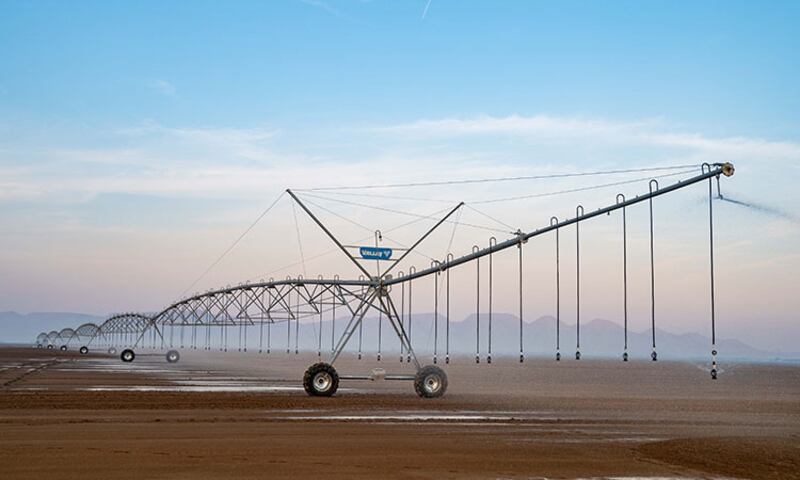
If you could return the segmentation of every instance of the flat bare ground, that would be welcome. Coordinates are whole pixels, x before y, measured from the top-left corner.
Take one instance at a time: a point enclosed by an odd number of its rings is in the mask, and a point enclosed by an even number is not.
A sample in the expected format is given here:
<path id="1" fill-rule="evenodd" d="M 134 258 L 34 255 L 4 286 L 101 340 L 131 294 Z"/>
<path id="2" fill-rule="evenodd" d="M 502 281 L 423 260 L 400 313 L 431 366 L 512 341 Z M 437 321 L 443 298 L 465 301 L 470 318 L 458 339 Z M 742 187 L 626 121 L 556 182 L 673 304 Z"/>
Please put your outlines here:
<path id="1" fill-rule="evenodd" d="M 0 478 L 309 478 L 532 478 L 643 477 L 800 479 L 800 366 L 749 364 L 725 365 L 718 381 L 711 381 L 703 365 L 671 362 L 561 361 L 538 359 L 521 364 L 507 359 L 480 366 L 461 358 L 446 367 L 451 382 L 447 395 L 439 400 L 418 399 L 409 382 L 343 382 L 335 398 L 310 398 L 303 393 L 298 379 L 317 356 L 183 351 L 180 364 L 166 364 L 162 352 L 143 353 L 130 365 L 108 355 L 0 347 Z M 362 373 L 378 365 L 392 372 L 409 369 L 394 358 L 380 362 L 346 359 L 336 366 L 344 373 Z"/>

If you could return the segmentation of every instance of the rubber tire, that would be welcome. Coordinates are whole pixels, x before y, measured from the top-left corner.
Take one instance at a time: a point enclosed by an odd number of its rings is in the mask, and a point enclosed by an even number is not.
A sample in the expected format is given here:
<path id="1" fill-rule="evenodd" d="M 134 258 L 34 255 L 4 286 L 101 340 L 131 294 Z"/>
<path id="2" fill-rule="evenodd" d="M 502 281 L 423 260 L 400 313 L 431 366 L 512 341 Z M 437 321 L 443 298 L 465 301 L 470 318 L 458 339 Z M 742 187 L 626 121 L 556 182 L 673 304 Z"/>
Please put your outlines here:
<path id="1" fill-rule="evenodd" d="M 88 354 L 89 350 L 88 347 L 84 346 L 82 346 L 81 348 L 80 346 L 79 353 L 82 354 Z"/>
<path id="2" fill-rule="evenodd" d="M 169 363 L 176 363 L 180 360 L 180 355 L 178 351 L 176 350 L 171 350 L 166 353 L 166 361 Z"/>
<path id="3" fill-rule="evenodd" d="M 43 345 L 41 344 L 37 344 L 37 348 L 43 348 Z"/>
<path id="4" fill-rule="evenodd" d="M 54 346 L 51 344 L 50 343 L 47 347 L 47 349 L 54 349 Z"/>
<path id="5" fill-rule="evenodd" d="M 67 351 L 67 349 L 68 349 L 66 345 L 63 345 L 60 347 L 60 351 Z"/>
<path id="6" fill-rule="evenodd" d="M 333 366 L 323 362 L 322 362 L 311 365 L 305 372 L 303 380 L 303 385 L 306 392 L 309 396 L 314 396 L 329 397 L 335 394 L 338 389 L 339 382 L 339 378 L 338 374 Z M 320 390 L 315 383 L 316 376 L 321 373 L 327 373 L 331 379 L 331 385 L 325 390 Z"/>
<path id="7" fill-rule="evenodd" d="M 108 349 L 108 353 L 111 355 L 115 355 L 117 352 L 116 348 L 115 347 L 111 347 Z"/>
<path id="8" fill-rule="evenodd" d="M 419 396 L 423 398 L 437 398 L 442 396 L 446 391 L 448 384 L 446 373 L 441 368 L 431 365 L 423 367 L 416 373 L 414 383 L 414 389 Z M 432 376 L 437 376 L 440 384 L 439 389 L 432 391 L 426 388 L 426 381 Z"/>
<path id="9" fill-rule="evenodd" d="M 123 362 L 128 363 L 133 362 L 135 358 L 135 354 L 133 350 L 129 349 L 125 349 L 121 352 L 120 357 Z"/>

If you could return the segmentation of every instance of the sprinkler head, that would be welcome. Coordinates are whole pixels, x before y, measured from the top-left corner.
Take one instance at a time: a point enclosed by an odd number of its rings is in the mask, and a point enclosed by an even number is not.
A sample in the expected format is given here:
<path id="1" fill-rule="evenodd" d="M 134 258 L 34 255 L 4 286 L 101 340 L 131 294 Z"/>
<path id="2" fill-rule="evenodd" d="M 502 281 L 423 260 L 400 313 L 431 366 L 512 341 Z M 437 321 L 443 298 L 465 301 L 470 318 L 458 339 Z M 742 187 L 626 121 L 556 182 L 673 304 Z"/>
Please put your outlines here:
<path id="1" fill-rule="evenodd" d="M 729 162 L 727 162 L 722 165 L 722 172 L 726 177 L 730 177 L 734 174 L 735 170 L 734 165 Z"/>

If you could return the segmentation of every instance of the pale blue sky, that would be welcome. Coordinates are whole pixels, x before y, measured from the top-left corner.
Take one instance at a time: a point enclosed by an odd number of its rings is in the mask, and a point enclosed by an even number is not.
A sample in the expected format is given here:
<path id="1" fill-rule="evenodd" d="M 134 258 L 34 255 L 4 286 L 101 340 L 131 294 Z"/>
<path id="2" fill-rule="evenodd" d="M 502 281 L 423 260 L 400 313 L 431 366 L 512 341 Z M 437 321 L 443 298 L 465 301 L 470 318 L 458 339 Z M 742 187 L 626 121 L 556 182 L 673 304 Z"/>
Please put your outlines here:
<path id="1" fill-rule="evenodd" d="M 721 310 L 739 335 L 752 335 L 756 325 L 773 325 L 773 342 L 797 333 L 798 298 L 793 292 L 800 263 L 800 191 L 795 187 L 800 161 L 800 2 L 430 1 L 374 1 L 292 0 L 265 2 L 32 2 L 7 0 L 0 3 L 0 213 L 4 233 L 0 238 L 0 310 L 66 310 L 99 313 L 123 310 L 155 310 L 180 294 L 283 188 L 331 184 L 462 178 L 729 161 L 736 163 L 739 173 L 722 187 L 732 196 L 781 209 L 785 217 L 765 215 L 721 203 L 719 207 Z M 677 300 L 705 286 L 702 187 L 665 205 L 662 235 L 666 299 Z M 198 288 L 234 283 L 272 271 L 299 257 L 290 210 L 283 209 L 236 252 L 241 256 L 219 266 Z M 614 199 L 615 190 L 487 210 L 517 227 L 536 228 L 553 215 L 568 216 L 578 202 L 598 208 Z M 677 331 L 702 331 L 706 305 L 699 301 L 671 312 Z M 508 186 L 417 194 L 453 200 L 491 199 L 507 194 Z M 377 228 L 401 221 L 350 209 L 341 212 Z M 519 194 L 576 186 L 562 182 L 512 187 Z M 595 315 L 615 319 L 616 306 L 602 299 L 599 292 Z M 427 213 L 445 205 L 386 203 L 390 206 Z M 457 238 L 464 250 L 485 240 L 485 231 Z M 307 254 L 328 249 L 323 239 L 308 239 Z M 339 223 L 341 235 L 357 238 L 364 233 Z M 340 267 L 325 262 L 307 267 L 325 273 Z M 618 251 L 614 243 L 597 251 L 606 256 Z M 646 189 L 646 183 L 625 191 L 631 195 Z"/>
<path id="2" fill-rule="evenodd" d="M 0 19 L 2 113 L 33 122 L 75 119 L 85 125 L 127 125 L 147 118 L 171 125 L 250 125 L 267 121 L 284 124 L 399 121 L 430 117 L 538 112 L 611 116 L 618 118 L 667 117 L 687 126 L 721 134 L 780 138 L 800 136 L 798 85 L 798 2 L 687 1 L 643 2 L 636 1 L 514 2 L 433 0 L 424 20 L 421 16 L 427 1 L 311 1 L 277 0 L 268 2 L 207 2 L 3 1 Z"/>

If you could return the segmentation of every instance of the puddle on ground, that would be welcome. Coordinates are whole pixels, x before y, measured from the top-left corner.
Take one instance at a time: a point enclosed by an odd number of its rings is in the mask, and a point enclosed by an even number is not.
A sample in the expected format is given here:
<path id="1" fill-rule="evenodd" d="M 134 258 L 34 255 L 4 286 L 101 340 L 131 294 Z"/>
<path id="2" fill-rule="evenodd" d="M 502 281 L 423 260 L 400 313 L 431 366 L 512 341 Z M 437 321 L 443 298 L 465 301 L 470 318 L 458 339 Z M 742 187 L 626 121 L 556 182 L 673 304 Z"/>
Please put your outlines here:
<path id="1" fill-rule="evenodd" d="M 223 385 L 178 385 L 156 386 L 100 386 L 83 388 L 86 391 L 121 391 L 144 392 L 294 392 L 303 391 L 303 388 L 299 386 L 274 386 L 252 385 Z"/>

